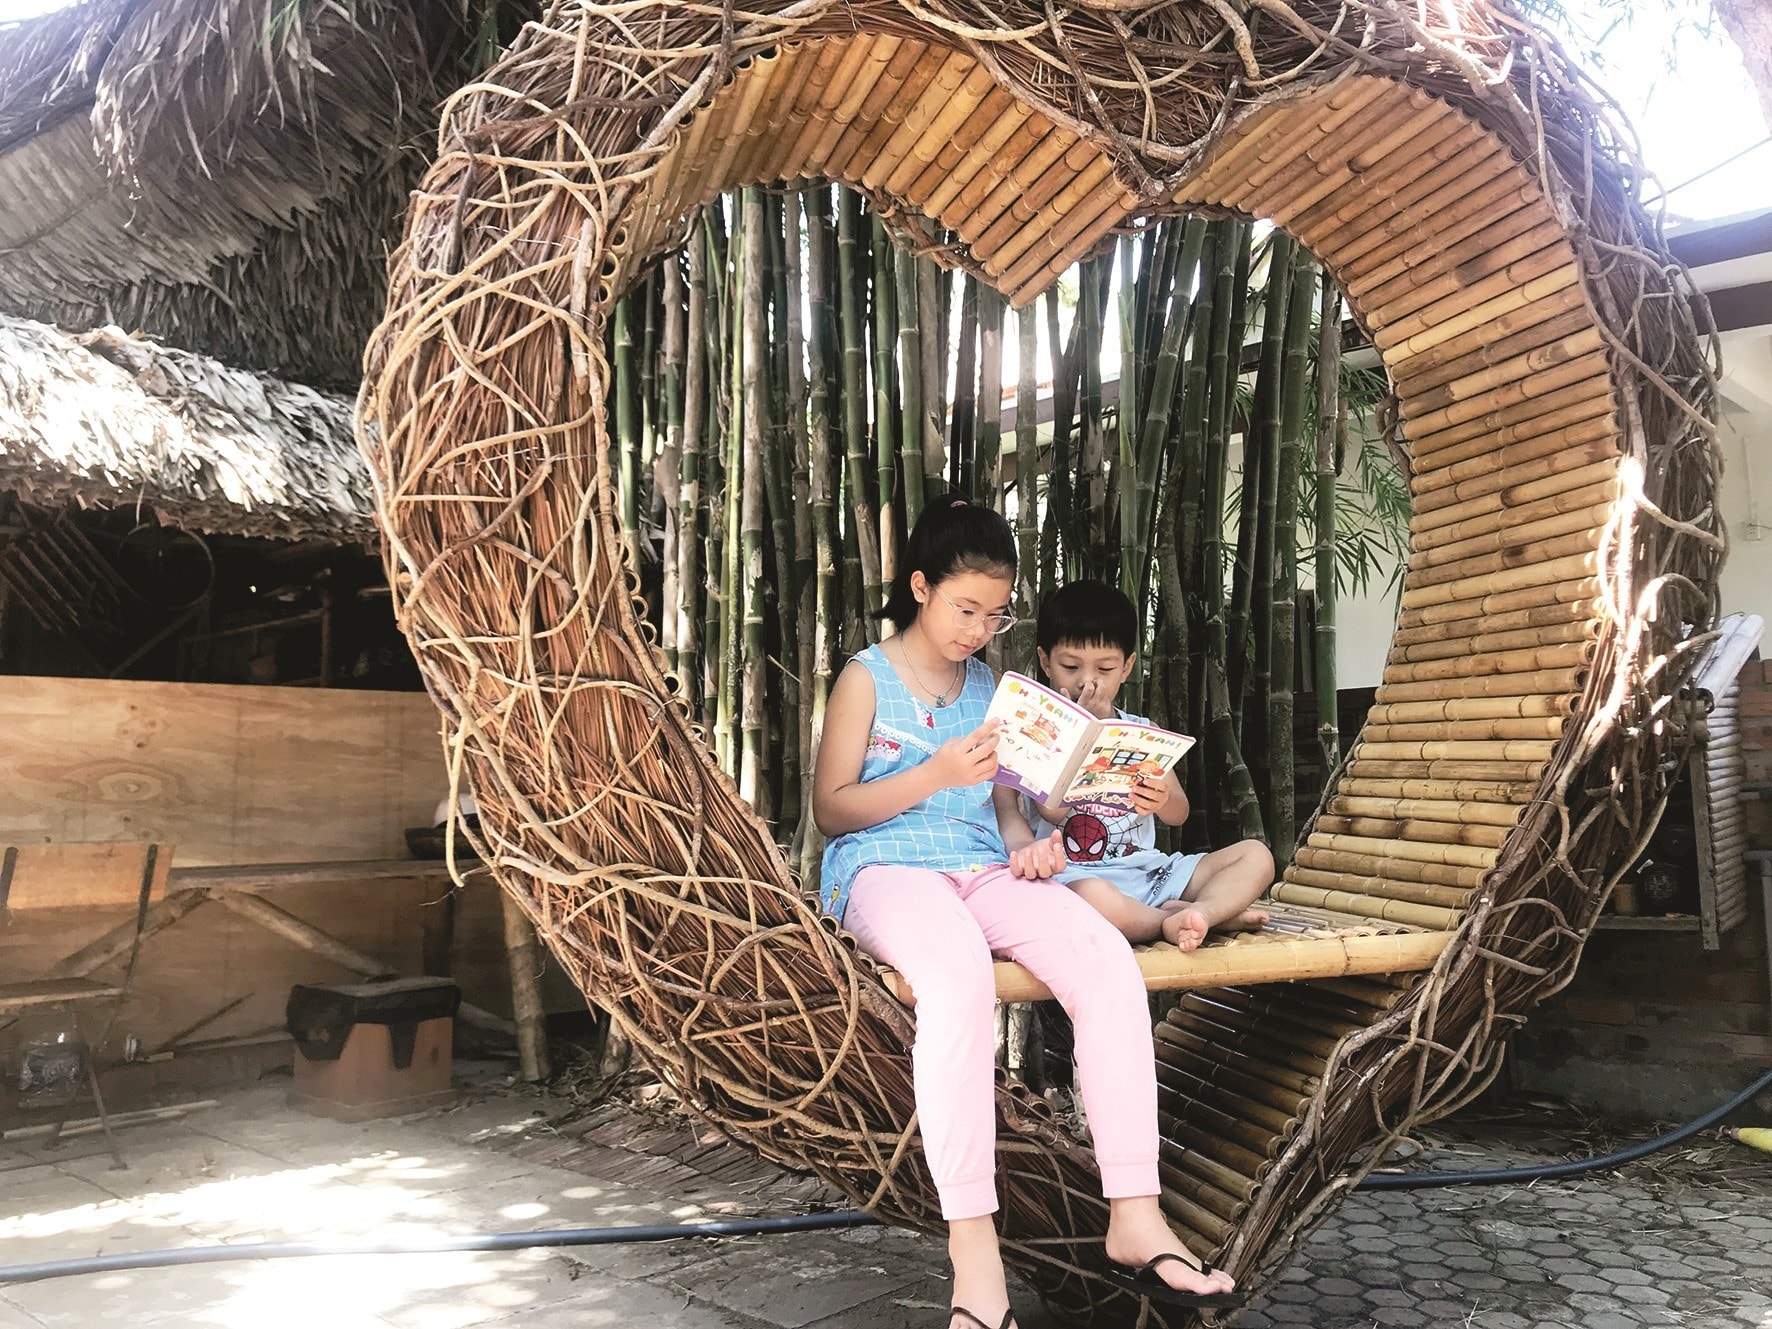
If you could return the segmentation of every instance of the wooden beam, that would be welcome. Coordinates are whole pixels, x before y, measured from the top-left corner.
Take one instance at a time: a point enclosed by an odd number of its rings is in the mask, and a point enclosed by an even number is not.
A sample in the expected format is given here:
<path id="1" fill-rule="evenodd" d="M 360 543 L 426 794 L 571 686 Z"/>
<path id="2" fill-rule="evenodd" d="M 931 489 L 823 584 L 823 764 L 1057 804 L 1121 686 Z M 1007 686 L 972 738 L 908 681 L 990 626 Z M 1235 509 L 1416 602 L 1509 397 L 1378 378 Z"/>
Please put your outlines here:
<path id="1" fill-rule="evenodd" d="M 376 958 L 355 950 L 269 901 L 251 893 L 223 890 L 210 895 L 218 904 L 306 950 L 365 977 L 375 977 L 390 972 L 389 966 Z M 509 1036 L 516 1035 L 516 1025 L 466 1001 L 460 1004 L 459 1015 L 468 1024 Z"/>

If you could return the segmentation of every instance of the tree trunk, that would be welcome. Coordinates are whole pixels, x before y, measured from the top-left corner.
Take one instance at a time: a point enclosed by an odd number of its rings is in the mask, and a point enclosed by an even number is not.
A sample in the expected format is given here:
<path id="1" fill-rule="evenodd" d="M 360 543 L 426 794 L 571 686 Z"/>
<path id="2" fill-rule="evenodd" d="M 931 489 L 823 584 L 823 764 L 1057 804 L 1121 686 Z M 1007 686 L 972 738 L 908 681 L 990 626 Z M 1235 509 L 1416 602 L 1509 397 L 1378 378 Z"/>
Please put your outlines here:
<path id="1" fill-rule="evenodd" d="M 1715 13 L 1726 31 L 1741 53 L 1746 71 L 1758 94 L 1766 127 L 1772 132 L 1772 6 L 1765 0 L 1713 0 Z"/>

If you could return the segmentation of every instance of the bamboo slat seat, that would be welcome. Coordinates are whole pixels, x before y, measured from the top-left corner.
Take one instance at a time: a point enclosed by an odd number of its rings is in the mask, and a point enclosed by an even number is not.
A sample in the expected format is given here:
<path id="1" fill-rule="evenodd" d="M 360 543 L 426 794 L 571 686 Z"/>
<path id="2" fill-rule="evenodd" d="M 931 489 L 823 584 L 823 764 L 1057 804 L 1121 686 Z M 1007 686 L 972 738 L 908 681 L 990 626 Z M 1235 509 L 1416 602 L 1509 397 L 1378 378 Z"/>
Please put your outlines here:
<path id="1" fill-rule="evenodd" d="M 1270 901 L 1264 904 L 1272 916 L 1269 925 L 1257 933 L 1212 934 L 1198 950 L 1186 953 L 1164 942 L 1134 948 L 1148 991 L 1167 991 L 1413 972 L 1430 968 L 1452 940 L 1454 932 L 1389 922 L 1361 914 L 1312 909 Z M 995 965 L 996 996 L 1006 1002 L 1047 1000 L 1053 994 L 1020 964 L 1000 958 Z M 915 1005 L 915 993 L 896 971 L 880 970 L 881 981 L 900 1002 Z"/>
<path id="2" fill-rule="evenodd" d="M 940 1213 L 917 1142 L 910 1065 L 914 997 L 817 912 L 765 826 L 714 762 L 632 600 L 639 579 L 615 520 L 605 334 L 615 300 L 683 236 L 689 211 L 738 185 L 834 179 L 866 192 L 893 233 L 1024 305 L 1140 216 L 1203 211 L 1272 218 L 1334 273 L 1388 373 L 1414 504 L 1396 633 L 1372 712 L 1272 892 L 1278 925 L 1184 955 L 1156 946 L 1139 954 L 1150 986 L 1183 990 L 1155 1032 L 1165 1212 L 1192 1247 L 1259 1288 L 1386 1141 L 1480 1092 L 1530 1007 L 1566 982 L 1608 889 L 1662 803 L 1683 731 L 1673 698 L 1709 620 L 1722 547 L 1715 500 L 1714 379 L 1687 284 L 1634 195 L 1639 178 L 1602 110 L 1516 13 L 1465 0 L 1452 27 L 1401 6 L 979 5 L 972 0 L 762 0 L 743 9 L 590 0 L 551 9 L 476 86 L 454 100 L 392 266 L 388 317 L 369 350 L 359 428 L 374 469 L 396 609 L 441 712 L 450 763 L 472 783 L 496 872 L 573 978 L 694 1107 L 767 1155 L 814 1171 L 884 1219 L 930 1230 Z M 1180 1324 L 1100 1280 L 1105 1213 L 1091 1154 L 1017 1084 L 999 1085 L 999 1183 L 1006 1254 L 1074 1322 Z M 1039 995 L 1029 975 L 1002 965 L 1001 993 Z"/>

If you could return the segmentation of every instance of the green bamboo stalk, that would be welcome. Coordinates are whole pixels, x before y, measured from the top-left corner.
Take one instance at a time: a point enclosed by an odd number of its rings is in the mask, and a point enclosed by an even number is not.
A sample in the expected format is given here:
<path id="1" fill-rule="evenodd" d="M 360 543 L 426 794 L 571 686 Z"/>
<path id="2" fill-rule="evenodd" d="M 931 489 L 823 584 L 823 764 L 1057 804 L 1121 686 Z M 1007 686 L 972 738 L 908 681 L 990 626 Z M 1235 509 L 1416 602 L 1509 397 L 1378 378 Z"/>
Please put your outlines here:
<path id="1" fill-rule="evenodd" d="M 746 596 L 744 591 L 743 496 L 752 474 L 746 472 L 744 450 L 745 285 L 759 258 L 744 232 L 742 210 L 731 221 L 726 335 L 728 422 L 726 437 L 726 467 L 723 492 L 726 518 L 722 571 L 724 604 L 719 707 L 717 711 L 716 740 L 723 740 L 727 773 L 738 780 L 742 767 L 743 645 Z M 741 201 L 728 197 L 729 205 Z"/>
<path id="2" fill-rule="evenodd" d="M 924 463 L 926 447 L 924 390 L 923 339 L 916 259 L 900 250 L 892 254 L 897 332 L 897 384 L 903 424 L 902 455 L 903 500 L 907 527 L 915 524 L 924 503 Z"/>
<path id="3" fill-rule="evenodd" d="M 1039 472 L 1038 425 L 1038 307 L 1033 301 L 1018 311 L 1018 377 L 1016 429 L 1016 529 L 1018 549 L 1017 623 L 1011 634 L 1010 648 L 1013 658 L 1024 661 L 1033 660 L 1035 624 L 1034 617 L 1038 601 L 1038 559 L 1039 515 L 1038 476 Z"/>
<path id="4" fill-rule="evenodd" d="M 730 422 L 725 397 L 729 340 L 725 334 L 727 295 L 727 243 L 722 206 L 717 202 L 701 209 L 707 246 L 708 307 L 704 330 L 708 365 L 706 393 L 709 436 L 703 452 L 704 473 L 702 491 L 707 536 L 704 551 L 703 711 L 704 720 L 714 738 L 717 761 L 725 770 L 730 747 L 721 747 L 718 720 L 719 699 L 726 675 L 725 628 L 727 610 L 724 550 L 726 545 L 727 507 L 723 499 L 726 471 L 726 440 Z"/>
<path id="5" fill-rule="evenodd" d="M 1341 295 L 1333 276 L 1325 269 L 1321 281 L 1316 396 L 1315 493 L 1315 541 L 1313 567 L 1317 615 L 1315 633 L 1315 689 L 1317 702 L 1318 738 L 1325 781 L 1329 780 L 1340 763 L 1337 663 L 1336 490 L 1339 469 L 1337 440 L 1342 420 L 1339 386 L 1342 355 Z"/>
<path id="6" fill-rule="evenodd" d="M 969 495 L 977 495 L 976 454 L 977 392 L 980 284 L 972 274 L 966 272 L 961 279 L 960 325 L 958 333 L 954 404 L 951 416 L 949 477 L 951 485 Z"/>
<path id="7" fill-rule="evenodd" d="M 1296 838 L 1294 720 L 1294 662 L 1296 641 L 1297 535 L 1299 478 L 1302 444 L 1313 381 L 1308 362 L 1316 266 L 1308 252 L 1299 247 L 1293 260 L 1285 332 L 1285 381 L 1275 486 L 1274 573 L 1271 594 L 1271 635 L 1268 728 L 1271 814 L 1267 820 L 1276 866 L 1282 870 L 1290 860 Z"/>
<path id="8" fill-rule="evenodd" d="M 1048 290 L 1045 302 L 1049 355 L 1051 359 L 1053 390 L 1053 413 L 1045 515 L 1041 525 L 1037 593 L 1041 598 L 1058 586 L 1065 533 L 1072 516 L 1074 451 L 1072 444 L 1076 423 L 1080 321 L 1073 318 L 1068 343 L 1062 339 L 1057 286 Z"/>
<path id="9" fill-rule="evenodd" d="M 1198 583 L 1189 579 L 1190 551 L 1198 546 L 1194 534 L 1202 522 L 1209 359 L 1216 287 L 1208 278 L 1215 270 L 1223 223 L 1204 228 L 1203 242 L 1195 257 L 1200 285 L 1189 320 L 1192 328 L 1178 412 L 1180 424 L 1161 507 L 1164 522 L 1154 546 L 1159 565 L 1164 640 L 1159 644 L 1167 709 L 1164 718 L 1172 727 L 1189 727 L 1187 732 L 1198 733 L 1195 716 L 1204 712 L 1195 700 L 1196 688 L 1190 672 L 1200 627 L 1202 593 Z M 1183 278 L 1192 281 L 1191 270 L 1183 263 Z"/>
<path id="10" fill-rule="evenodd" d="M 734 358 L 739 367 L 734 403 L 740 405 L 740 450 L 742 470 L 740 532 L 743 585 L 746 589 L 742 639 L 742 689 L 739 793 L 763 817 L 769 816 L 763 771 L 766 686 L 764 632 L 766 597 L 763 550 L 764 490 L 769 463 L 765 453 L 767 441 L 767 340 L 765 294 L 767 253 L 761 190 L 751 186 L 742 193 L 741 353 Z"/>
<path id="11" fill-rule="evenodd" d="M 803 621 L 796 611 L 799 595 L 795 517 L 806 491 L 803 479 L 796 490 L 797 460 L 803 477 L 803 449 L 796 449 L 788 404 L 793 400 L 804 439 L 804 394 L 796 396 L 789 380 L 789 306 L 793 304 L 797 326 L 800 290 L 796 282 L 794 301 L 788 295 L 785 206 L 781 193 L 762 193 L 762 238 L 768 266 L 763 282 L 768 319 L 764 332 L 764 485 L 770 529 L 764 557 L 772 556 L 773 576 L 762 589 L 766 607 L 773 605 L 779 667 L 774 676 L 780 705 L 765 707 L 763 760 L 769 803 L 780 826 L 791 833 L 800 818 L 803 763 L 800 748 L 801 680 L 805 673 L 797 667 Z M 766 689 L 772 678 L 765 672 Z"/>
<path id="12" fill-rule="evenodd" d="M 833 424 L 832 399 L 840 374 L 833 273 L 835 259 L 829 187 L 821 184 L 806 190 L 806 282 L 809 329 L 808 417 L 811 511 L 815 556 L 813 622 L 814 657 L 811 668 L 811 707 L 805 743 L 814 752 L 820 742 L 839 649 L 837 633 L 844 615 L 840 563 L 842 542 L 837 519 L 842 459 L 841 439 Z M 816 890 L 823 839 L 810 815 L 811 799 L 805 799 L 799 861 L 803 883 Z"/>
<path id="13" fill-rule="evenodd" d="M 897 397 L 903 386 L 896 381 L 895 358 L 897 311 L 894 284 L 897 261 L 904 257 L 892 246 L 878 213 L 868 212 L 871 240 L 871 351 L 873 397 L 874 459 L 876 469 L 882 582 L 888 587 L 896 577 L 899 542 L 897 520 L 900 509 L 899 466 L 903 435 Z"/>
<path id="14" fill-rule="evenodd" d="M 1158 503 L 1157 482 L 1164 473 L 1164 457 L 1169 438 L 1175 431 L 1175 397 L 1182 370 L 1182 352 L 1191 324 L 1194 286 L 1206 232 L 1206 221 L 1189 217 L 1181 228 L 1179 243 L 1171 246 L 1175 263 L 1166 273 L 1172 294 L 1155 353 L 1142 356 L 1151 366 L 1135 448 L 1135 461 L 1132 471 L 1135 498 L 1131 504 L 1122 498 L 1121 542 L 1123 554 L 1122 585 L 1138 605 L 1146 602 Z"/>
<path id="15" fill-rule="evenodd" d="M 1002 511 L 1003 497 L 1000 471 L 1003 329 L 1006 305 L 1004 297 L 990 287 L 981 285 L 978 293 L 980 338 L 974 498 L 981 504 Z"/>
<path id="16" fill-rule="evenodd" d="M 656 457 L 660 439 L 659 418 L 657 410 L 658 371 L 663 312 L 661 290 L 662 275 L 660 268 L 656 267 L 647 273 L 639 288 L 642 323 L 638 347 L 640 467 L 642 477 L 649 475 Z"/>
<path id="17" fill-rule="evenodd" d="M 683 472 L 687 322 L 686 299 L 680 255 L 671 255 L 664 261 L 659 296 L 662 306 L 662 363 L 660 375 L 664 425 L 662 445 L 654 470 L 654 489 L 663 502 L 662 579 L 660 597 L 660 640 L 668 668 L 675 674 L 682 659 L 679 644 L 683 593 L 681 583 L 681 493 Z"/>
<path id="18" fill-rule="evenodd" d="M 915 260 L 919 322 L 921 329 L 922 412 L 921 425 L 924 444 L 922 489 L 925 495 L 938 488 L 946 467 L 943 426 L 946 410 L 945 315 L 949 307 L 941 302 L 946 289 L 939 266 L 931 259 L 921 256 Z"/>
<path id="19" fill-rule="evenodd" d="M 1222 756 L 1224 773 L 1221 784 L 1221 795 L 1237 838 L 1267 839 L 1260 805 L 1250 771 L 1243 758 L 1225 674 L 1217 658 L 1208 657 L 1206 673 L 1212 736 L 1215 748 Z"/>
<path id="20" fill-rule="evenodd" d="M 1116 577 L 1123 591 L 1137 603 L 1141 576 L 1135 576 L 1136 532 L 1140 526 L 1136 513 L 1136 438 L 1141 419 L 1139 412 L 1143 343 L 1139 313 L 1138 251 L 1151 245 L 1149 232 L 1141 236 L 1123 236 L 1119 242 L 1120 286 L 1118 303 L 1120 355 L 1118 379 L 1119 399 L 1116 414 L 1118 448 L 1112 481 L 1103 488 L 1108 511 L 1103 526 L 1110 531 L 1118 520 L 1120 537 Z"/>
<path id="21" fill-rule="evenodd" d="M 633 297 L 617 302 L 614 321 L 613 367 L 615 380 L 615 431 L 618 456 L 618 487 L 623 546 L 628 550 L 629 566 L 639 572 L 639 506 L 640 426 L 639 388 L 632 333 Z"/>
<path id="22" fill-rule="evenodd" d="M 837 224 L 842 360 L 841 398 L 846 459 L 846 495 L 860 578 L 860 600 L 870 611 L 884 603 L 879 533 L 868 491 L 864 342 L 858 266 L 859 198 L 841 191 L 838 197 Z M 876 635 L 871 611 L 851 617 L 862 625 L 869 641 Z"/>
<path id="23" fill-rule="evenodd" d="M 1073 569 L 1077 576 L 1097 579 L 1107 576 L 1108 544 L 1106 521 L 1106 467 L 1107 441 L 1104 420 L 1101 357 L 1105 335 L 1105 304 L 1114 270 L 1114 257 L 1108 254 L 1089 263 L 1080 282 L 1078 320 L 1080 325 L 1080 380 L 1079 409 L 1081 437 L 1074 534 L 1080 557 Z"/>
<path id="24" fill-rule="evenodd" d="M 699 212 L 691 226 L 687 247 L 688 291 L 686 318 L 683 425 L 678 508 L 678 597 L 676 605 L 679 669 L 683 679 L 700 684 L 700 557 L 706 534 L 701 519 L 701 481 L 703 440 L 707 409 L 706 341 L 701 331 L 706 308 L 706 248 L 705 224 Z"/>
<path id="25" fill-rule="evenodd" d="M 794 720 L 799 779 L 795 841 L 799 845 L 817 834 L 811 818 L 811 781 L 814 757 L 815 674 L 820 636 L 816 584 L 819 568 L 809 414 L 810 385 L 806 366 L 806 331 L 803 325 L 803 303 L 808 286 L 802 251 L 802 211 L 811 191 L 802 185 L 785 195 L 782 276 L 776 291 L 785 308 L 787 391 L 785 417 L 791 463 L 793 566 L 795 595 L 781 613 L 784 621 L 791 615 L 796 651 Z M 788 803 L 783 799 L 784 820 Z"/>
<path id="26" fill-rule="evenodd" d="M 1269 243 L 1262 339 L 1249 427 L 1245 434 L 1241 504 L 1231 606 L 1227 621 L 1227 678 L 1233 711 L 1265 721 L 1265 688 L 1258 706 L 1245 708 L 1250 673 L 1260 671 L 1269 646 L 1265 592 L 1256 591 L 1271 580 L 1271 503 L 1267 499 L 1278 440 L 1280 389 L 1283 374 L 1285 302 L 1290 282 L 1290 258 L 1294 242 L 1276 230 Z M 1264 746 L 1252 743 L 1244 725 L 1238 727 L 1245 751 L 1261 754 Z M 1251 656 L 1258 656 L 1254 672 L 1250 668 Z"/>
<path id="27" fill-rule="evenodd" d="M 1208 338 L 1207 389 L 1209 397 L 1205 427 L 1201 516 L 1197 531 L 1182 533 L 1192 554 L 1183 579 L 1199 596 L 1201 629 L 1191 641 L 1189 731 L 1202 739 L 1188 755 L 1189 788 L 1212 791 L 1198 829 L 1214 842 L 1222 842 L 1228 820 L 1222 782 L 1206 778 L 1223 761 L 1209 718 L 1206 672 L 1212 662 L 1224 674 L 1227 648 L 1224 550 L 1229 443 L 1242 350 L 1251 229 L 1247 223 L 1232 219 L 1215 224 L 1221 228 L 1210 271 L 1212 308 Z"/>

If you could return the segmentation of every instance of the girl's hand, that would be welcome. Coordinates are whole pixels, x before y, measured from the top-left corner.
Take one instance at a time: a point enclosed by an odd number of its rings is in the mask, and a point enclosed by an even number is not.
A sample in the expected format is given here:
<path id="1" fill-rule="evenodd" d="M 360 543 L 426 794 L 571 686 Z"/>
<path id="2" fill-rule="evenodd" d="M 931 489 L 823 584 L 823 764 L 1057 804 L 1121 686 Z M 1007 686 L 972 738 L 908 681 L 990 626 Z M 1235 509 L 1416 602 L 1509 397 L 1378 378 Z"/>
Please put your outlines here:
<path id="1" fill-rule="evenodd" d="M 1073 699 L 1076 703 L 1098 719 L 1107 719 L 1114 718 L 1115 712 L 1110 691 L 1100 680 L 1092 677 L 1084 681 L 1079 687 L 1077 694 Z"/>
<path id="2" fill-rule="evenodd" d="M 1131 791 L 1132 810 L 1139 815 L 1154 815 L 1168 803 L 1170 796 L 1169 791 L 1160 780 L 1155 781 L 1141 777 L 1134 782 Z"/>
<path id="3" fill-rule="evenodd" d="M 989 780 L 998 772 L 997 750 L 1001 720 L 992 719 L 969 735 L 948 741 L 939 747 L 929 762 L 940 781 L 939 788 L 971 787 Z"/>
<path id="4" fill-rule="evenodd" d="M 1009 856 L 1009 868 L 1014 877 L 1033 880 L 1050 878 L 1068 866 L 1060 831 L 1056 830 L 1050 836 L 1035 841 L 1024 848 L 1012 851 Z"/>

